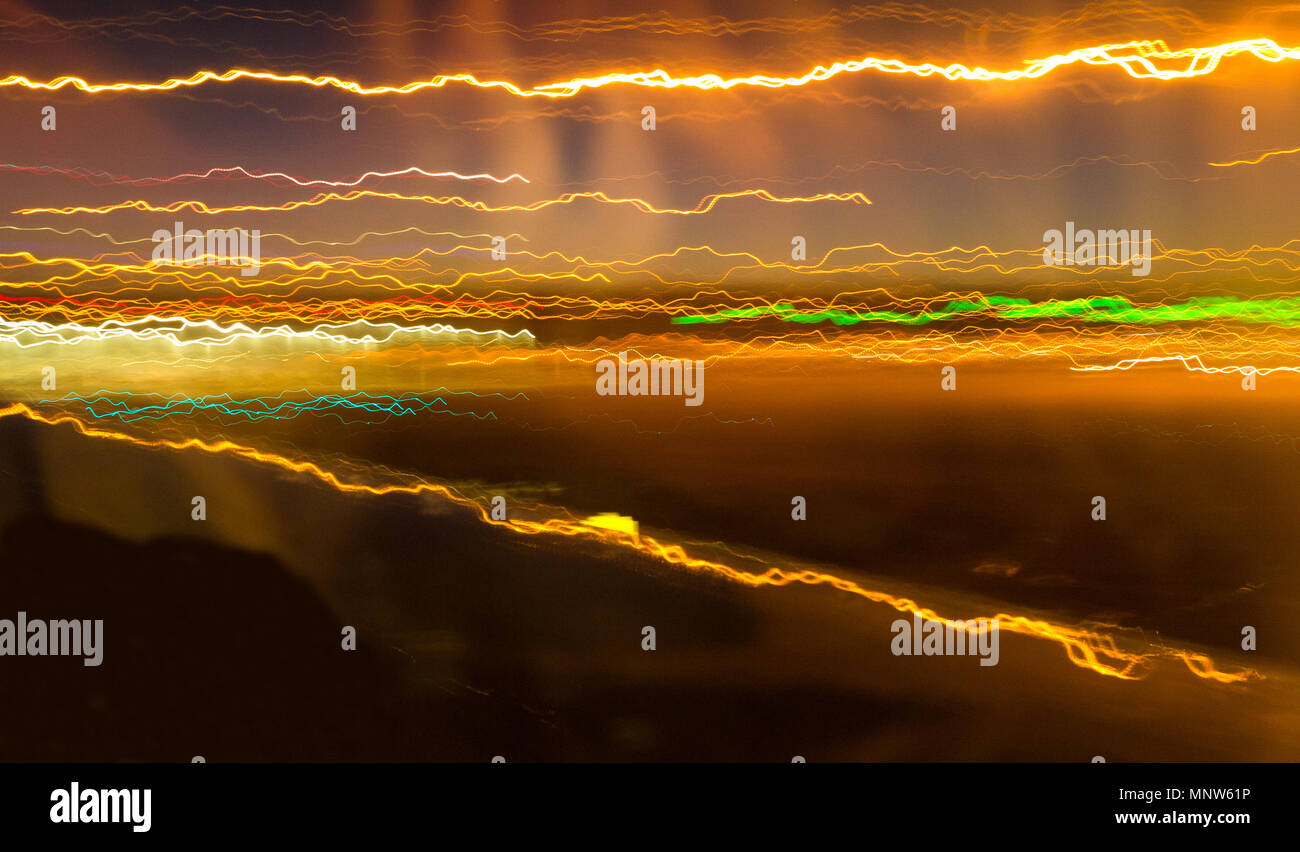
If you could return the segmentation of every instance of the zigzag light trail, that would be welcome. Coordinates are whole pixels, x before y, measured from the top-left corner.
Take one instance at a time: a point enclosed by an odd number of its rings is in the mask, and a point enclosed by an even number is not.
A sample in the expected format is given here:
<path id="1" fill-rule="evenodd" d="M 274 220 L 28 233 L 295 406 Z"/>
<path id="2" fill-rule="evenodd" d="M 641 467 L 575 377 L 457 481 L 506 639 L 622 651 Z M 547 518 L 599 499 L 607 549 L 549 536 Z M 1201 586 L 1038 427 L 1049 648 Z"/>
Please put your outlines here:
<path id="1" fill-rule="evenodd" d="M 720 201 L 747 198 L 782 204 L 806 204 L 824 201 L 834 201 L 868 205 L 873 202 L 860 192 L 834 193 L 819 193 L 811 196 L 780 197 L 763 188 L 742 191 L 711 194 L 702 198 L 694 208 L 683 209 L 657 206 L 641 198 L 613 198 L 602 192 L 577 192 L 524 204 L 494 205 L 457 196 L 442 197 L 409 195 L 365 190 L 342 193 L 321 193 L 308 200 L 286 202 L 278 205 L 236 205 L 225 207 L 212 207 L 201 201 L 187 199 L 160 206 L 140 199 L 99 207 L 27 208 L 14 211 L 20 215 L 47 214 L 69 215 L 82 213 L 103 214 L 121 210 L 136 210 L 150 212 L 176 212 L 187 210 L 205 214 L 244 212 L 290 211 L 337 201 L 344 202 L 375 198 L 417 202 L 440 206 L 450 206 L 487 213 L 514 212 L 536 212 L 557 206 L 566 206 L 582 200 L 591 200 L 606 204 L 631 206 L 645 214 L 698 215 L 710 212 Z"/>
<path id="2" fill-rule="evenodd" d="M 797 87 L 863 71 L 970 82 L 1008 82 L 1037 79 L 1060 68 L 1079 64 L 1117 67 L 1134 79 L 1165 81 L 1198 77 L 1213 73 L 1224 59 L 1246 54 L 1273 64 L 1300 58 L 1300 48 L 1285 48 L 1269 38 L 1254 38 L 1205 47 L 1174 50 L 1160 40 L 1138 41 L 1081 48 L 1046 58 L 1025 60 L 1023 68 L 1000 71 L 954 63 L 942 65 L 872 57 L 827 63 L 796 77 L 762 74 L 728 77 L 712 74 L 677 77 L 664 70 L 609 73 L 605 75 L 554 82 L 531 87 L 504 80 L 481 80 L 471 74 L 442 74 L 425 81 L 370 85 L 329 75 L 315 76 L 236 68 L 223 72 L 205 70 L 159 82 L 92 83 L 78 76 L 62 76 L 43 82 L 16 73 L 0 79 L 0 87 L 18 87 L 39 92 L 70 89 L 89 94 L 112 92 L 148 93 L 246 80 L 336 89 L 359 95 L 404 95 L 443 88 L 454 83 L 501 91 L 518 97 L 569 98 L 588 90 L 620 85 L 665 89 L 727 90 L 739 87 L 782 88 Z M 1161 68 L 1157 62 L 1183 59 L 1182 68 Z"/>
<path id="3" fill-rule="evenodd" d="M 429 231 L 413 226 L 391 231 L 367 231 L 348 241 L 300 240 L 287 234 L 268 232 L 262 235 L 263 240 L 278 238 L 300 247 L 312 246 L 349 247 L 358 245 L 371 237 L 387 237 L 417 234 L 427 237 L 438 237 L 447 236 L 463 239 L 479 238 L 490 239 L 496 235 L 487 233 L 465 234 L 449 231 Z M 144 244 L 152 244 L 153 240 L 147 236 L 134 239 L 120 239 L 111 233 L 95 232 L 85 228 L 75 228 L 62 230 L 47 226 L 32 226 L 0 225 L 0 230 L 10 230 L 24 232 L 46 232 L 66 236 L 80 234 L 96 239 L 104 239 L 117 246 Z M 509 240 L 528 241 L 524 235 L 516 233 L 504 235 Z"/>
<path id="4" fill-rule="evenodd" d="M 20 348 L 44 345 L 71 345 L 125 338 L 141 341 L 160 340 L 179 346 L 199 346 L 226 345 L 244 339 L 262 340 L 277 339 L 342 344 L 377 344 L 389 342 L 400 336 L 440 338 L 450 340 L 464 336 L 482 339 L 531 340 L 531 332 L 480 331 L 441 324 L 430 326 L 402 326 L 391 323 L 373 323 L 359 319 L 345 324 L 319 324 L 306 331 L 283 326 L 254 329 L 240 322 L 225 327 L 213 321 L 151 315 L 127 322 L 111 321 L 92 326 L 73 323 L 50 323 L 28 320 L 0 320 L 0 341 L 12 343 Z"/>
<path id="5" fill-rule="evenodd" d="M 1189 371 L 1216 374 L 1234 373 L 1244 375 L 1252 375 L 1266 376 L 1275 372 L 1300 373 L 1300 365 L 1287 365 L 1268 367 L 1245 365 L 1206 366 L 1199 355 L 1174 355 L 1170 356 L 1156 356 L 1125 359 L 1111 365 L 1088 365 L 1071 367 L 1073 371 L 1088 372 L 1101 372 L 1124 371 L 1147 365 L 1179 362 Z"/>
<path id="6" fill-rule="evenodd" d="M 45 405 L 73 406 L 96 420 L 115 419 L 125 423 L 200 415 L 223 416 L 232 421 L 290 420 L 305 416 L 331 417 L 345 424 L 372 424 L 385 422 L 390 418 L 428 413 L 484 420 L 498 420 L 494 411 L 453 410 L 445 397 L 472 396 L 479 400 L 492 395 L 504 399 L 528 398 L 522 394 L 479 394 L 471 392 L 451 392 L 441 389 L 421 395 L 409 394 L 398 396 L 357 393 L 345 396 L 336 394 L 312 395 L 304 390 L 295 393 L 305 398 L 292 398 L 290 391 L 271 397 L 235 398 L 228 394 L 191 397 L 179 394 L 148 404 L 135 403 L 141 397 L 148 399 L 159 396 L 127 394 L 119 397 L 102 391 L 92 395 L 70 394 L 58 399 L 41 401 Z"/>
<path id="7" fill-rule="evenodd" d="M 1300 147 L 1295 148 L 1271 150 L 1262 153 L 1252 158 L 1246 158 L 1222 162 L 1212 162 L 1208 165 L 1219 168 L 1229 168 L 1237 166 L 1250 165 L 1257 165 L 1273 157 L 1285 157 L 1289 155 L 1300 153 Z"/>
<path id="8" fill-rule="evenodd" d="M 79 322 L 136 319 L 144 315 L 267 322 L 290 319 L 305 322 L 399 316 L 408 321 L 431 316 L 567 320 L 668 315 L 673 325 L 708 325 L 769 319 L 804 325 L 827 323 L 844 328 L 874 322 L 916 327 L 961 318 L 983 317 L 1008 322 L 1051 320 L 1144 325 L 1223 320 L 1291 328 L 1300 326 L 1300 297 L 1252 298 L 1225 296 L 1195 297 L 1182 302 L 1139 303 L 1120 295 L 1034 301 L 1021 297 L 974 294 L 899 299 L 882 290 L 838 294 L 832 299 L 806 298 L 796 303 L 745 297 L 741 306 L 704 308 L 734 298 L 722 291 L 701 291 L 679 299 L 602 297 L 582 295 L 536 295 L 514 291 L 494 291 L 488 300 L 462 294 L 449 298 L 426 295 L 397 295 L 375 299 L 316 299 L 292 301 L 256 295 L 201 297 L 182 300 L 16 296 L 0 295 L 0 303 L 13 306 L 13 315 L 32 319 L 56 314 Z M 876 297 L 873 304 L 852 305 L 853 298 Z"/>
<path id="9" fill-rule="evenodd" d="M 950 302 L 940 307 L 913 313 L 887 309 L 821 308 L 801 309 L 789 304 L 724 309 L 711 314 L 671 317 L 674 324 L 713 324 L 739 320 L 774 318 L 787 322 L 804 323 L 828 322 L 842 326 L 868 322 L 887 322 L 908 325 L 922 325 L 975 315 L 988 315 L 998 319 L 1015 320 L 1049 318 L 1066 318 L 1092 322 L 1133 323 L 1148 324 L 1217 319 L 1231 319 L 1291 326 L 1300 325 L 1300 297 L 1243 300 L 1230 297 L 1199 297 L 1180 304 L 1139 305 L 1121 296 L 1104 296 L 1065 300 L 1052 300 L 1036 304 L 1025 298 L 988 296 Z"/>
<path id="10" fill-rule="evenodd" d="M 1124 276 L 1124 267 L 1064 267 L 1043 263 L 1042 249 L 995 249 L 986 245 L 971 247 L 951 246 L 929 250 L 900 251 L 880 243 L 831 248 L 817 260 L 797 263 L 765 260 L 750 251 L 721 251 L 708 245 L 690 246 L 622 260 L 604 260 L 554 251 L 542 253 L 515 248 L 511 254 L 534 262 L 559 261 L 565 266 L 559 269 L 529 268 L 511 262 L 480 269 L 436 268 L 428 259 L 460 254 L 487 254 L 491 249 L 462 244 L 444 249 L 426 248 L 413 255 L 364 260 L 349 256 L 300 261 L 292 257 L 265 258 L 259 284 L 233 271 L 223 274 L 222 267 L 146 261 L 131 263 L 63 257 L 39 258 L 29 252 L 0 253 L 0 270 L 15 270 L 29 267 L 61 271 L 46 278 L 0 282 L 0 287 L 26 287 L 81 283 L 89 276 L 122 281 L 131 276 L 199 282 L 223 282 L 239 290 L 272 284 L 288 287 L 308 283 L 320 287 L 331 277 L 347 276 L 358 282 L 390 285 L 394 290 L 456 287 L 472 280 L 495 281 L 520 280 L 611 284 L 617 279 L 698 287 L 719 286 L 742 274 L 777 271 L 791 275 L 827 277 L 848 274 L 931 274 L 937 272 L 970 276 L 989 272 L 1004 276 L 1049 273 L 1056 281 L 1097 279 L 1099 272 Z M 1300 239 L 1275 246 L 1253 245 L 1244 249 L 1167 247 L 1153 239 L 1152 262 L 1160 265 L 1164 274 L 1146 277 L 1148 286 L 1170 282 L 1177 278 L 1203 277 L 1220 270 L 1260 282 L 1287 283 L 1300 274 Z M 724 269 L 692 277 L 664 276 L 653 267 L 658 263 L 694 254 L 730 264 Z M 878 253 L 882 258 L 828 265 L 831 258 L 857 252 Z M 1025 288 L 1036 283 L 1028 278 Z"/>
<path id="11" fill-rule="evenodd" d="M 170 176 L 134 178 L 96 170 L 59 168 L 51 166 L 23 166 L 0 162 L 0 170 L 52 175 L 60 175 L 89 180 L 93 185 L 120 185 L 151 186 L 172 183 L 187 183 L 211 179 L 222 180 L 248 179 L 302 187 L 354 187 L 371 180 L 381 180 L 389 178 L 418 177 L 467 181 L 484 181 L 500 184 L 507 184 L 516 181 L 528 184 L 530 180 L 517 173 L 502 177 L 484 173 L 464 174 L 454 171 L 433 172 L 414 166 L 388 171 L 368 171 L 352 178 L 335 180 L 301 178 L 281 172 L 265 172 L 240 166 L 211 168 L 203 172 L 188 172 Z"/>
<path id="12" fill-rule="evenodd" d="M 868 334 L 827 333 L 814 329 L 803 332 L 756 334 L 743 340 L 675 340 L 634 335 L 601 345 L 556 347 L 458 353 L 447 361 L 448 367 L 473 366 L 489 368 L 504 364 L 550 361 L 589 365 L 625 350 L 634 358 L 681 358 L 685 350 L 709 366 L 734 359 L 785 360 L 797 363 L 806 359 L 837 358 L 911 365 L 987 362 L 1043 361 L 1087 366 L 1105 358 L 1132 358 L 1135 351 L 1154 354 L 1141 357 L 1163 357 L 1172 353 L 1200 350 L 1221 360 L 1242 357 L 1294 360 L 1295 339 L 1262 337 L 1251 330 L 1233 335 L 1228 330 L 1204 329 L 1163 333 L 1157 337 L 1117 336 L 1109 330 L 1081 330 L 1067 335 L 1037 331 L 963 329 L 955 332 L 933 331 L 923 335 L 887 331 Z"/>
<path id="13" fill-rule="evenodd" d="M 449 485 L 413 478 L 407 483 L 374 485 L 347 481 L 316 463 L 265 452 L 227 440 L 145 438 L 89 425 L 71 415 L 49 417 L 20 402 L 0 408 L 0 419 L 17 415 L 38 423 L 53 426 L 68 425 L 81 435 L 159 449 L 189 450 L 228 455 L 306 475 L 343 492 L 380 496 L 394 494 L 433 494 L 471 511 L 481 522 L 526 535 L 547 534 L 595 538 L 608 545 L 631 548 L 648 557 L 691 570 L 714 574 L 753 587 L 797 584 L 828 585 L 840 591 L 965 630 L 967 622 L 947 619 L 909 599 L 867 589 L 852 581 L 815 570 L 772 566 L 760 574 L 747 572 L 722 563 L 689 555 L 680 545 L 666 543 L 645 535 L 633 536 L 587 524 L 564 512 L 542 520 L 495 520 L 483 502 L 465 496 Z M 1006 630 L 1062 644 L 1071 663 L 1098 674 L 1126 680 L 1142 678 L 1148 667 L 1162 657 L 1181 660 L 1196 677 L 1225 684 L 1240 683 L 1261 676 L 1253 670 L 1221 672 L 1207 655 L 1165 647 L 1142 653 L 1122 649 L 1113 637 L 1092 631 L 1056 625 L 1039 619 L 1002 613 L 991 616 Z"/>

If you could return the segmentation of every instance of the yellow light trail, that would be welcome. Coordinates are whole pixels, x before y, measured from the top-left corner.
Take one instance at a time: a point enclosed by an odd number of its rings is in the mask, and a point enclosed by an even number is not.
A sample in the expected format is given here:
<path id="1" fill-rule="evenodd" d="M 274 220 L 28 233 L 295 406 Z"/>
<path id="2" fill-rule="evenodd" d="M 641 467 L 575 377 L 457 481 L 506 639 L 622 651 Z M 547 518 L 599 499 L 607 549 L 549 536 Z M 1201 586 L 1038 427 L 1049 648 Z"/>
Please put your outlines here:
<path id="1" fill-rule="evenodd" d="M 550 534 L 595 539 L 609 545 L 629 548 L 657 560 L 687 569 L 717 575 L 748 586 L 828 585 L 842 592 L 969 631 L 967 620 L 946 618 L 912 600 L 864 588 L 856 582 L 817 570 L 771 566 L 761 574 L 744 571 L 725 564 L 689 555 L 681 545 L 665 543 L 646 535 L 634 535 L 589 525 L 583 519 L 563 513 L 541 520 L 515 519 L 495 520 L 484 502 L 467 497 L 448 485 L 412 477 L 407 483 L 374 485 L 348 481 L 314 462 L 289 458 L 227 440 L 147 438 L 97 427 L 69 415 L 49 417 L 21 402 L 0 408 L 0 419 L 16 416 L 51 426 L 67 425 L 81 435 L 159 449 L 195 450 L 214 455 L 227 455 L 309 476 L 342 492 L 380 496 L 394 494 L 434 494 L 473 512 L 479 521 L 525 535 Z M 1225 684 L 1238 683 L 1263 676 L 1251 669 L 1227 673 L 1216 668 L 1212 659 L 1204 654 L 1161 646 L 1145 653 L 1122 649 L 1113 636 L 1081 628 L 1072 628 L 1029 617 L 999 613 L 990 617 L 1003 629 L 1061 644 L 1072 664 L 1095 673 L 1124 680 L 1144 678 L 1151 664 L 1161 657 L 1180 659 L 1196 677 Z"/>
<path id="2" fill-rule="evenodd" d="M 1074 366 L 1070 370 L 1085 372 L 1127 371 L 1142 365 L 1175 362 L 1180 362 L 1188 371 L 1215 374 L 1237 373 L 1243 375 L 1253 375 L 1265 376 L 1275 372 L 1287 372 L 1300 373 L 1300 366 L 1284 365 L 1269 367 L 1262 367 L 1247 365 L 1206 366 L 1199 355 L 1172 355 L 1132 358 L 1123 360 L 1111 365 L 1096 365 Z"/>
<path id="3" fill-rule="evenodd" d="M 359 190 L 346 193 L 321 193 L 310 199 L 286 202 L 276 205 L 237 205 L 226 207 L 211 207 L 200 201 L 187 199 L 160 206 L 143 200 L 134 200 L 98 207 L 26 208 L 14 211 L 20 215 L 45 214 L 71 215 L 80 213 L 105 214 L 120 210 L 136 210 L 148 212 L 176 212 L 188 210 L 206 214 L 283 211 L 318 206 L 335 201 L 347 202 L 370 198 L 417 202 L 440 206 L 451 206 L 482 212 L 535 212 L 556 206 L 568 205 L 581 200 L 591 200 L 606 204 L 631 206 L 644 213 L 678 215 L 699 215 L 709 212 L 722 200 L 750 198 L 781 204 L 803 204 L 832 201 L 871 205 L 870 199 L 860 192 L 824 193 L 803 197 L 779 197 L 764 188 L 713 194 L 703 197 L 694 209 L 659 208 L 641 198 L 614 198 L 601 191 L 568 193 L 556 198 L 544 199 L 526 204 L 494 205 L 457 196 L 441 197 Z"/>
<path id="4" fill-rule="evenodd" d="M 59 284 L 85 284 L 88 277 L 124 284 L 130 276 L 146 276 L 152 284 L 170 281 L 223 282 L 244 290 L 273 285 L 288 288 L 300 284 L 388 283 L 394 290 L 444 289 L 473 280 L 506 282 L 515 279 L 561 283 L 624 282 L 641 287 L 652 280 L 664 286 L 713 287 L 744 276 L 778 272 L 783 276 L 806 276 L 830 280 L 839 275 L 887 274 L 893 277 L 929 276 L 936 272 L 968 276 L 993 273 L 1004 277 L 1004 287 L 1011 287 L 1009 276 L 1020 276 L 1023 289 L 1067 281 L 1104 280 L 1109 276 L 1131 281 L 1130 265 L 1064 266 L 1044 263 L 1042 248 L 996 249 L 986 245 L 900 251 L 878 242 L 834 247 L 807 262 L 766 261 L 749 251 L 723 251 L 708 245 L 687 246 L 623 260 L 602 260 L 555 251 L 540 253 L 514 248 L 510 256 L 542 264 L 563 263 L 563 268 L 528 268 L 523 264 L 495 265 L 488 269 L 440 268 L 429 260 L 454 255 L 485 255 L 491 249 L 460 244 L 446 249 L 423 249 L 414 255 L 364 260 L 349 256 L 300 261 L 294 257 L 264 257 L 256 280 L 240 275 L 236 266 L 152 262 L 132 254 L 133 262 L 56 257 L 39 258 L 27 251 L 0 253 L 0 272 L 31 267 L 50 271 L 45 278 L 0 281 L 0 288 L 47 287 Z M 1147 289 L 1182 278 L 1233 273 L 1261 283 L 1282 284 L 1294 281 L 1300 272 L 1300 239 L 1273 246 L 1252 245 L 1242 249 L 1166 247 L 1159 239 L 1153 239 L 1150 259 L 1161 273 L 1143 278 Z M 688 279 L 656 272 L 656 265 L 693 256 L 722 262 L 723 268 L 700 272 Z M 444 276 L 439 281 L 419 280 L 425 276 Z M 1039 273 L 1051 275 L 1052 281 L 1043 282 Z M 845 255 L 864 254 L 854 262 Z M 100 292 L 121 292 L 121 286 Z M 845 258 L 832 266 L 831 258 Z"/>
<path id="5" fill-rule="evenodd" d="M 691 358 L 711 365 L 735 359 L 754 359 L 767 365 L 779 359 L 796 361 L 834 357 L 903 365 L 944 364 L 972 361 L 1010 361 L 1039 359 L 1083 366 L 1105 358 L 1160 357 L 1197 350 L 1222 360 L 1252 359 L 1294 363 L 1297 343 L 1294 334 L 1282 337 L 1225 327 L 1173 331 L 1156 336 L 1120 334 L 1104 329 L 1071 329 L 1060 335 L 1010 329 L 983 330 L 970 327 L 957 332 L 937 331 L 920 334 L 894 329 L 858 334 L 817 330 L 758 334 L 743 340 L 710 340 L 670 335 L 657 336 L 633 335 L 600 345 L 541 348 L 527 350 L 466 352 L 445 362 L 448 367 L 473 366 L 495 369 L 506 364 L 553 361 L 587 367 L 625 350 L 630 358 Z M 381 360 L 384 353 L 369 356 Z"/>
<path id="6" fill-rule="evenodd" d="M 52 316 L 83 323 L 136 319 L 144 315 L 264 323 L 292 321 L 304 323 L 399 317 L 408 323 L 430 317 L 472 317 L 488 319 L 571 320 L 694 316 L 725 311 L 753 313 L 730 318 L 729 322 L 756 321 L 777 314 L 820 314 L 886 311 L 917 316 L 947 310 L 955 303 L 985 304 L 986 294 L 976 291 L 950 291 L 934 295 L 896 297 L 884 288 L 838 292 L 831 299 L 813 296 L 791 300 L 780 296 L 734 295 L 720 289 L 700 289 L 676 298 L 649 295 L 634 297 L 552 293 L 532 294 L 525 291 L 496 289 L 482 297 L 466 292 L 455 293 L 450 285 L 437 288 L 402 288 L 415 290 L 368 298 L 313 296 L 295 299 L 263 291 L 236 296 L 219 286 L 190 287 L 186 296 L 169 299 L 124 297 L 122 288 L 108 296 L 50 298 L 0 295 L 0 316 L 9 319 L 39 319 Z M 1021 329 L 1071 331 L 1077 327 L 1069 314 L 1054 318 L 1030 316 L 1016 317 L 1020 323 L 1039 322 Z M 1226 335 L 1232 334 L 1232 319 L 1204 318 L 1205 328 Z M 1270 328 L 1251 330 L 1258 339 L 1275 332 Z M 1296 323 L 1287 316 L 1284 327 L 1294 330 Z M 986 309 L 961 313 L 974 318 Z M 1149 303 L 1132 303 L 1136 312 Z M 431 295 L 434 290 L 447 291 L 438 296 Z"/>
<path id="7" fill-rule="evenodd" d="M 678 77 L 665 70 L 610 73 L 542 84 L 530 87 L 506 80 L 483 80 L 472 74 L 444 74 L 405 83 L 368 85 L 330 75 L 315 76 L 236 68 L 221 72 L 205 70 L 159 82 L 92 83 L 78 76 L 66 75 L 42 82 L 16 73 L 0 79 L 0 86 L 42 91 L 70 89 L 89 94 L 112 92 L 155 92 L 245 80 L 289 84 L 340 90 L 359 95 L 404 95 L 443 88 L 452 83 L 497 90 L 519 97 L 570 98 L 584 91 L 618 85 L 663 89 L 727 90 L 742 86 L 775 89 L 797 87 L 863 71 L 970 82 L 1007 82 L 1038 79 L 1059 68 L 1077 65 L 1118 67 L 1134 79 L 1168 80 L 1193 78 L 1213 73 L 1225 59 L 1247 53 L 1272 64 L 1300 58 L 1300 48 L 1287 48 L 1268 38 L 1253 38 L 1198 48 L 1172 49 L 1162 40 L 1144 40 L 1093 46 L 1022 62 L 1024 67 L 1008 70 L 995 70 L 953 62 L 945 65 L 868 57 L 822 64 L 798 76 L 749 75 L 730 77 L 708 74 Z M 1157 63 L 1181 60 L 1181 67 L 1163 68 Z"/>
<path id="8" fill-rule="evenodd" d="M 321 245 L 336 247 L 345 246 L 355 246 L 372 237 L 386 237 L 418 234 L 428 237 L 450 236 L 459 239 L 481 238 L 490 240 L 495 235 L 486 233 L 464 234 L 450 231 L 430 232 L 414 226 L 392 231 L 367 231 L 348 241 L 300 240 L 286 234 L 270 232 L 261 234 L 263 240 L 278 238 L 301 247 Z M 0 230 L 9 230 L 29 232 L 48 232 L 64 236 L 79 234 L 96 239 L 104 239 L 117 246 L 154 243 L 151 237 L 144 237 L 133 239 L 119 239 L 111 233 L 94 232 L 84 228 L 76 228 L 61 230 L 48 226 L 30 226 L 0 225 Z M 517 232 L 505 235 L 508 240 L 519 240 L 527 242 L 527 238 Z"/>
<path id="9" fill-rule="evenodd" d="M 1212 162 L 1208 164 L 1214 167 L 1225 168 L 1243 165 L 1256 165 L 1271 157 L 1279 156 L 1283 156 L 1300 153 L 1300 147 L 1295 148 L 1274 150 L 1265 152 L 1251 159 L 1241 159 L 1224 162 Z"/>
<path id="10" fill-rule="evenodd" d="M 273 182 L 281 181 L 303 187 L 355 187 L 371 179 L 418 177 L 438 179 L 446 178 L 464 181 L 486 181 L 498 184 L 505 184 L 517 181 L 527 184 L 529 180 L 516 172 L 503 178 L 486 173 L 461 174 L 455 171 L 432 172 L 415 166 L 385 171 L 367 171 L 350 179 L 333 180 L 300 178 L 283 172 L 265 172 L 240 166 L 210 168 L 203 172 L 187 172 L 174 175 L 136 178 L 82 169 L 67 169 L 48 166 L 22 166 L 0 162 L 0 171 L 12 171 L 39 174 L 55 174 L 86 179 L 101 178 L 104 184 L 123 184 L 147 186 L 177 182 L 190 182 L 215 178 L 225 180 L 240 178 Z"/>
<path id="11" fill-rule="evenodd" d="M 12 343 L 22 349 L 42 345 L 73 345 L 86 342 L 102 342 L 126 337 L 136 341 L 161 340 L 179 347 L 228 345 L 236 341 L 278 339 L 359 345 L 387 343 L 399 337 L 411 336 L 453 340 L 461 335 L 476 338 L 532 341 L 534 335 L 525 329 L 514 333 L 498 330 L 480 331 L 441 324 L 407 326 L 356 320 L 342 324 L 320 323 L 303 332 L 284 325 L 254 329 L 240 321 L 225 327 L 213 321 L 150 315 L 127 321 L 111 320 L 99 325 L 89 326 L 73 323 L 52 323 L 30 320 L 11 321 L 0 318 L 0 342 Z"/>

